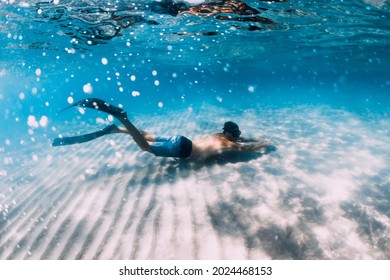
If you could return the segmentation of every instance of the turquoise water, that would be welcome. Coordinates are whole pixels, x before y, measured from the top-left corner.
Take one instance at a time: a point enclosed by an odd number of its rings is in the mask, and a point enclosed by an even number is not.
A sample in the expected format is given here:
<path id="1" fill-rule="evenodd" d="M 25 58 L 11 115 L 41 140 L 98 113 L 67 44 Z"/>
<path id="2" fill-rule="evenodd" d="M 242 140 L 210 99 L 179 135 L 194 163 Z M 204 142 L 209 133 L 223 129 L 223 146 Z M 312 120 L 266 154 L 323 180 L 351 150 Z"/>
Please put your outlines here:
<path id="1" fill-rule="evenodd" d="M 86 97 L 82 86 L 91 84 L 94 96 L 112 99 L 117 103 L 131 103 L 142 112 L 154 112 L 159 109 L 158 102 L 163 102 L 165 110 L 187 107 L 205 102 L 224 107 L 233 105 L 249 109 L 254 103 L 280 106 L 294 104 L 328 104 L 332 106 L 343 106 L 356 110 L 384 113 L 388 111 L 389 71 L 389 7 L 387 1 L 325 1 L 321 2 L 301 1 L 280 2 L 246 1 L 261 12 L 260 16 L 273 20 L 272 24 L 218 20 L 211 16 L 181 15 L 174 16 L 152 12 L 143 5 L 149 1 L 136 1 L 140 7 L 135 11 L 133 1 L 60 1 L 58 5 L 48 2 L 27 1 L 10 4 L 1 1 L 1 32 L 2 36 L 1 73 L 1 113 L 12 126 L 25 126 L 25 120 L 33 106 L 36 116 L 45 115 L 50 117 L 66 104 L 70 95 L 76 100 Z M 249 26 L 255 26 L 262 30 L 248 31 Z M 140 92 L 139 96 L 133 97 L 133 91 Z M 101 60 L 106 59 L 106 66 Z M 134 75 L 135 81 L 129 79 Z"/>
<path id="2" fill-rule="evenodd" d="M 390 115 L 390 2 L 385 0 L 325 1 L 244 1 L 259 12 L 255 21 L 250 15 L 224 14 L 211 15 L 171 14 L 166 11 L 152 10 L 153 1 L 4 1 L 0 2 L 0 130 L 0 210 L 3 215 L 0 230 L 0 258 L 290 258 L 390 258 L 388 237 L 390 220 L 389 208 L 390 152 L 388 148 Z M 72 103 L 87 97 L 98 97 L 125 108 L 136 125 L 163 134 L 184 134 L 191 138 L 219 132 L 225 120 L 236 119 L 245 134 L 271 139 L 277 147 L 277 151 L 258 157 L 231 158 L 214 164 L 184 163 L 154 158 L 139 151 L 132 141 L 119 136 L 67 148 L 53 148 L 50 143 L 56 136 L 96 130 L 111 121 L 106 115 L 89 111 L 82 115 L 78 110 L 59 111 Z M 162 247 L 146 254 L 142 243 L 150 241 L 160 244 L 156 227 L 163 229 L 164 210 L 181 212 L 181 186 L 185 186 L 186 198 L 207 206 L 191 209 L 193 233 L 191 252 L 186 251 L 187 241 L 171 241 L 167 246 L 172 253 L 166 256 Z M 96 220 L 84 214 L 83 209 L 63 188 L 69 188 L 81 194 L 93 191 L 94 196 L 116 200 L 118 207 L 92 204 L 89 209 L 107 209 L 107 217 Z M 102 221 L 112 221 L 112 226 L 129 208 L 142 212 L 139 225 L 133 230 L 130 225 L 119 235 L 109 232 L 100 242 L 98 236 Z M 98 194 L 104 187 L 97 182 L 113 183 L 128 198 L 151 193 L 153 201 L 131 207 L 121 202 L 116 193 Z M 55 225 L 50 218 L 52 213 L 60 213 L 66 209 L 80 209 L 58 225 L 77 229 L 66 238 L 66 232 L 43 230 Z M 175 187 L 169 208 L 155 196 L 165 189 L 159 185 Z M 127 251 L 115 253 L 131 232 L 139 237 Z M 201 193 L 220 185 L 205 202 L 190 191 L 198 187 Z M 267 221 L 267 227 L 255 229 L 257 222 L 247 221 L 244 216 Z M 288 220 L 278 223 L 272 217 L 283 219 L 283 211 L 293 214 L 290 225 Z M 205 254 L 207 244 L 216 244 L 216 254 Z M 73 253 L 74 245 L 68 240 L 80 242 L 81 251 Z M 203 230 L 215 232 L 210 240 L 200 234 Z M 343 233 L 356 231 L 352 243 Z M 152 215 L 155 226 L 148 230 L 147 224 Z M 13 231 L 26 233 L 18 239 L 12 236 Z M 179 233 L 185 235 L 187 231 L 176 224 Z M 34 225 L 28 225 L 28 219 L 37 219 Z M 93 181 L 98 190 L 85 183 Z M 42 238 L 47 235 L 49 240 L 46 245 Z M 35 214 L 25 215 L 34 207 Z M 314 224 L 321 227 L 309 232 Z M 350 222 L 343 228 L 343 218 Z M 158 237 L 148 237 L 154 231 Z M 222 241 L 227 237 L 237 241 Z M 56 253 L 56 246 L 64 249 Z"/>

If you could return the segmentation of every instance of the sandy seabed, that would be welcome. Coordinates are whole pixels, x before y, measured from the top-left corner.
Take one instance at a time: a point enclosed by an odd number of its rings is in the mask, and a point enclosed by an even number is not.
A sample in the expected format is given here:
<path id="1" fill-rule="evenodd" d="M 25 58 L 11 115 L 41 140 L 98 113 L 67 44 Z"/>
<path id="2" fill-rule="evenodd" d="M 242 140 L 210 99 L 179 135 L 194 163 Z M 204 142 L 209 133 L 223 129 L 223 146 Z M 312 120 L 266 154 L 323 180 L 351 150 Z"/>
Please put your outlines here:
<path id="1" fill-rule="evenodd" d="M 232 119 L 238 123 L 243 133 L 270 139 L 275 143 L 277 150 L 242 155 L 232 154 L 204 161 L 161 158 L 140 151 L 128 135 L 115 135 L 105 136 L 88 143 L 63 147 L 51 147 L 48 141 L 39 141 L 12 152 L 2 151 L 5 156 L 0 169 L 0 259 L 390 259 L 390 131 L 390 120 L 362 117 L 347 111 L 328 107 L 302 106 L 288 108 L 252 110 L 237 113 L 205 105 L 199 110 L 172 113 L 168 116 L 140 116 L 132 120 L 141 128 L 157 134 L 181 134 L 193 139 L 221 130 L 223 122 Z M 88 131 L 97 130 L 92 123 Z"/>

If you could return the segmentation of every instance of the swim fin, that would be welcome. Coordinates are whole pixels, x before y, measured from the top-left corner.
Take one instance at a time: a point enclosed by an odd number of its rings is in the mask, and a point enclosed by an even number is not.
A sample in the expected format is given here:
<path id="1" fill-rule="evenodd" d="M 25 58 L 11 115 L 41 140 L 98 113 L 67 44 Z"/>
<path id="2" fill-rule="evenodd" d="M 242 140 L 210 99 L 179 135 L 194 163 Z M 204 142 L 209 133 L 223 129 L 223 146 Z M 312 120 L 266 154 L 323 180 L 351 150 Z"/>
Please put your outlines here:
<path id="1" fill-rule="evenodd" d="M 114 116 L 115 117 L 122 117 L 126 118 L 126 111 L 120 108 L 114 106 L 108 103 L 103 100 L 96 98 L 88 98 L 77 102 L 69 106 L 62 110 L 65 110 L 71 107 L 78 106 L 80 106 L 94 109 L 108 113 Z"/>
<path id="2" fill-rule="evenodd" d="M 63 110 L 65 110 L 71 107 L 80 106 L 94 109 L 108 113 L 112 115 L 120 121 L 125 127 L 129 133 L 138 144 L 146 149 L 149 145 L 142 134 L 138 130 L 128 119 L 127 112 L 120 108 L 114 106 L 108 103 L 103 100 L 96 98 L 89 98 L 77 102 L 68 107 Z M 55 139 L 52 146 L 60 145 L 58 146 L 86 142 L 101 136 L 99 131 L 97 132 L 85 135 Z M 106 132 L 101 135 L 107 134 Z"/>
<path id="3" fill-rule="evenodd" d="M 57 138 L 53 140 L 52 146 L 61 146 L 70 145 L 87 142 L 95 139 L 104 135 L 114 133 L 119 133 L 118 127 L 114 124 L 111 124 L 101 130 L 87 134 L 77 136 L 67 137 Z"/>

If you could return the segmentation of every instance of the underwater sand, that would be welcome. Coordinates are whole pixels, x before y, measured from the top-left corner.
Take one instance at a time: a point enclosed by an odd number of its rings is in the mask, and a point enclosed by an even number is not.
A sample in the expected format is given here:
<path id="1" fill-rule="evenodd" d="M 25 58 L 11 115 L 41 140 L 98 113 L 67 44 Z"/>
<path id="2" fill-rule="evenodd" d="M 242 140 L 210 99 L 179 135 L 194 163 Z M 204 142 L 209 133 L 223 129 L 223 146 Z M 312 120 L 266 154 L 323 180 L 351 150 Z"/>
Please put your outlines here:
<path id="1" fill-rule="evenodd" d="M 172 112 L 169 116 L 139 116 L 132 121 L 141 128 L 159 134 L 183 134 L 192 139 L 219 131 L 226 115 L 238 122 L 244 135 L 259 136 L 273 141 L 277 149 L 273 151 L 241 155 L 233 154 L 225 157 L 204 161 L 158 158 L 139 150 L 130 137 L 123 135 L 110 135 L 85 144 L 52 148 L 47 140 L 40 140 L 17 151 L 6 153 L 0 172 L 0 259 L 390 259 L 390 152 L 388 147 L 390 120 L 364 117 L 342 110 L 328 107 L 300 106 L 289 108 L 266 108 L 235 113 L 207 105 L 197 110 Z M 68 131 L 58 131 L 64 135 L 72 135 L 76 131 L 74 127 Z M 92 124 L 85 131 L 96 131 L 96 126 Z"/>

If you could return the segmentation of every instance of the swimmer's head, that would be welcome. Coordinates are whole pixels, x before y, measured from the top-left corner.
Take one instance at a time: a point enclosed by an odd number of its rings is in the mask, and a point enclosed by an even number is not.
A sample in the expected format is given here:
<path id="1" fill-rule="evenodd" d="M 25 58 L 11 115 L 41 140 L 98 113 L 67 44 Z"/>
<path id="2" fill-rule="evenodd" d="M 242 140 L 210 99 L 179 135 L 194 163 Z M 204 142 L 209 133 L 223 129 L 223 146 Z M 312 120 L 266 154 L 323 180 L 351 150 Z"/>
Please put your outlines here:
<path id="1" fill-rule="evenodd" d="M 241 136 L 241 131 L 239 130 L 239 126 L 235 123 L 231 121 L 229 121 L 224 123 L 223 132 L 223 134 L 229 133 L 231 134 L 233 138 L 239 138 L 240 134 Z"/>

